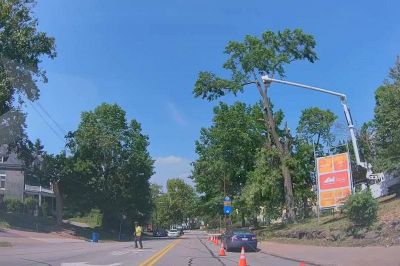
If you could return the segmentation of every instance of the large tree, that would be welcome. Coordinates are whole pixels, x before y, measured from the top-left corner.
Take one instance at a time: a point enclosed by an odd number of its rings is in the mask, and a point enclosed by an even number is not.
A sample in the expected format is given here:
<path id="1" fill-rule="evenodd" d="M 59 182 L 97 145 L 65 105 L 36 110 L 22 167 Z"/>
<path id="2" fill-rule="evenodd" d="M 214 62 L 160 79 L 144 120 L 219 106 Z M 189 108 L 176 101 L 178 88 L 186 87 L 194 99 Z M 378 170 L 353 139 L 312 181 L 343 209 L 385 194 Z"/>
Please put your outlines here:
<path id="1" fill-rule="evenodd" d="M 25 99 L 32 101 L 37 100 L 39 96 L 39 89 L 36 81 L 47 82 L 46 72 L 40 65 L 43 57 L 55 58 L 55 39 L 47 36 L 44 32 L 38 31 L 38 21 L 31 12 L 36 2 L 32 0 L 0 0 L 0 122 L 1 126 L 0 133 L 0 144 L 7 144 L 9 149 L 14 149 L 22 159 L 26 160 L 30 149 L 30 143 L 25 131 L 26 126 L 25 119 L 25 115 L 21 110 L 21 105 Z"/>
<path id="2" fill-rule="evenodd" d="M 92 200 L 94 206 L 100 209 L 103 214 L 103 225 L 112 227 L 116 225 L 121 216 L 126 214 L 129 219 L 133 219 L 143 222 L 148 219 L 151 213 L 151 198 L 149 186 L 149 180 L 153 172 L 153 162 L 147 149 L 149 144 L 148 137 L 142 133 L 140 124 L 134 119 L 127 123 L 124 111 L 118 105 L 102 104 L 93 111 L 82 113 L 81 121 L 77 130 L 69 135 L 69 146 L 72 151 L 75 162 L 75 169 L 82 183 L 88 186 L 89 192 L 87 196 Z"/>
<path id="3" fill-rule="evenodd" d="M 390 69 L 389 78 L 385 83 L 376 90 L 375 95 L 376 102 L 374 120 L 374 124 L 376 131 L 376 137 L 375 137 L 377 152 L 377 166 L 378 170 L 394 170 L 400 168 L 400 108 L 400 57 L 397 57 L 395 65 Z"/>
<path id="4" fill-rule="evenodd" d="M 237 102 L 230 106 L 224 103 L 220 103 L 214 110 L 213 124 L 210 128 L 201 128 L 200 138 L 196 143 L 196 151 L 199 156 L 198 160 L 194 164 L 194 168 L 192 177 L 196 185 L 197 191 L 203 194 L 201 198 L 202 204 L 202 213 L 213 216 L 222 213 L 223 197 L 228 196 L 234 199 L 237 207 L 241 207 L 241 214 L 245 214 L 243 206 L 240 200 L 240 196 L 247 182 L 249 173 L 253 171 L 256 158 L 257 150 L 263 145 L 264 141 L 263 135 L 266 131 L 262 121 L 262 108 L 260 103 L 253 106 L 249 106 L 243 103 Z"/>
<path id="5" fill-rule="evenodd" d="M 31 11 L 36 1 L 30 0 L 0 0 L 0 115 L 4 114 L 12 109 L 16 95 L 23 96 L 32 101 L 38 99 L 39 95 L 39 90 L 36 83 L 37 79 L 47 82 L 46 72 L 40 66 L 43 56 L 47 56 L 53 59 L 56 55 L 55 50 L 55 42 L 54 38 L 49 37 L 43 32 L 37 31 L 38 21 L 33 15 Z"/>
<path id="6" fill-rule="evenodd" d="M 267 145 L 276 146 L 281 162 L 281 169 L 284 180 L 285 200 L 289 221 L 295 221 L 293 189 L 291 173 L 285 162 L 291 157 L 291 143 L 287 126 L 282 135 L 276 123 L 276 115 L 273 111 L 271 101 L 268 94 L 270 84 L 261 82 L 261 76 L 265 75 L 285 77 L 285 65 L 298 60 L 306 60 L 313 62 L 318 59 L 314 50 L 315 42 L 313 36 L 306 34 L 300 29 L 291 30 L 287 29 L 283 31 L 275 33 L 271 31 L 264 32 L 261 37 L 247 35 L 242 42 L 233 41 L 229 42 L 225 49 L 225 53 L 229 56 L 223 67 L 231 72 L 231 79 L 224 79 L 211 72 L 200 72 L 193 91 L 195 97 L 201 97 L 209 100 L 213 100 L 228 93 L 236 94 L 243 91 L 246 84 L 255 84 L 261 98 L 264 111 L 264 119 L 265 125 L 268 130 L 267 137 Z"/>

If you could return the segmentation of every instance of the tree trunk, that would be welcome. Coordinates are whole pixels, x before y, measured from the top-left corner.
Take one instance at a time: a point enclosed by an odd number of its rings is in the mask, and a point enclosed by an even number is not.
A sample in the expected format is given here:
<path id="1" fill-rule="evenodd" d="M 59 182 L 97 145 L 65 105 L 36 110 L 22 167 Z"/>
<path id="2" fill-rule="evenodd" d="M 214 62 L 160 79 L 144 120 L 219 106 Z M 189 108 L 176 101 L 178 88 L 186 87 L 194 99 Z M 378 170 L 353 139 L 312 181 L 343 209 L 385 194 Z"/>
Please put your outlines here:
<path id="1" fill-rule="evenodd" d="M 61 225 L 62 224 L 63 210 L 64 204 L 64 200 L 61 192 L 59 186 L 59 181 L 53 181 L 52 184 L 53 189 L 56 199 L 56 215 L 57 225 Z"/>
<path id="2" fill-rule="evenodd" d="M 264 118 L 267 129 L 269 129 L 273 141 L 279 152 L 281 163 L 281 167 L 282 173 L 284 180 L 285 204 L 287 209 L 287 214 L 288 222 L 291 223 L 295 221 L 295 217 L 294 208 L 295 206 L 294 201 L 292 180 L 290 172 L 285 162 L 288 157 L 290 157 L 289 143 L 289 138 L 285 138 L 282 144 L 281 139 L 277 131 L 277 127 L 275 121 L 270 101 L 267 95 L 267 90 L 270 85 L 265 85 L 265 91 L 259 82 L 256 82 L 257 87 L 260 94 L 262 98 L 264 110 Z"/>

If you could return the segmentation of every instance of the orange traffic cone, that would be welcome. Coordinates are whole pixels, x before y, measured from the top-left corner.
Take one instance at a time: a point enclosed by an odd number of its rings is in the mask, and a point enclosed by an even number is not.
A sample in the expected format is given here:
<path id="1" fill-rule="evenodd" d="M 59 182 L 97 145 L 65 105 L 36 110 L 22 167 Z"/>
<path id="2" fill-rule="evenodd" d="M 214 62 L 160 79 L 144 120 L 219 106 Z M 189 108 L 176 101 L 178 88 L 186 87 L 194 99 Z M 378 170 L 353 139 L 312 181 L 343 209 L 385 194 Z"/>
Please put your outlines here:
<path id="1" fill-rule="evenodd" d="M 221 240 L 221 247 L 219 252 L 219 256 L 226 256 L 223 242 Z"/>
<path id="2" fill-rule="evenodd" d="M 300 266 L 305 266 L 305 264 L 302 260 L 302 262 L 300 262 Z"/>
<path id="3" fill-rule="evenodd" d="M 247 266 L 247 263 L 245 255 L 244 247 L 242 247 L 240 257 L 238 266 Z"/>
<path id="4" fill-rule="evenodd" d="M 214 243 L 217 247 L 219 243 L 219 241 L 218 237 L 215 237 L 215 242 Z"/>

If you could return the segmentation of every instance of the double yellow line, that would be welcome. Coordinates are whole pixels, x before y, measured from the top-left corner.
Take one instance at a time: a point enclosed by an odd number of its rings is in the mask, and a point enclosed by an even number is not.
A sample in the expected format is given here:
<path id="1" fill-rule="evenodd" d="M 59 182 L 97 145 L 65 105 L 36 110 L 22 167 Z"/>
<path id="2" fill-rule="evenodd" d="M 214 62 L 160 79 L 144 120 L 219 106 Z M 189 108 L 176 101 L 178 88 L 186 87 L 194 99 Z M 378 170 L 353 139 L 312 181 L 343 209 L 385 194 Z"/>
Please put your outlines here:
<path id="1" fill-rule="evenodd" d="M 182 240 L 178 239 L 176 240 L 175 240 L 162 249 L 152 256 L 140 264 L 139 266 L 152 266 L 157 262 L 167 253 L 176 245 Z"/>

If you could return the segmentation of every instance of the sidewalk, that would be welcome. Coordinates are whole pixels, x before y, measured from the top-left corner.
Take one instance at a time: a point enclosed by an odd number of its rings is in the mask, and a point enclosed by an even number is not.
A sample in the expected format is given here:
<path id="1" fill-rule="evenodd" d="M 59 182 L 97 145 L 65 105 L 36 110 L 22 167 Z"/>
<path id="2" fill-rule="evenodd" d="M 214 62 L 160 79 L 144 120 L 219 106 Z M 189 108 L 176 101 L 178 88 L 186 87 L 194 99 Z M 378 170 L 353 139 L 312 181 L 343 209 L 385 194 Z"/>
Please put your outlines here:
<path id="1" fill-rule="evenodd" d="M 265 241 L 258 244 L 262 252 L 272 255 L 293 259 L 298 261 L 302 261 L 312 263 L 316 265 L 359 266 L 386 266 L 384 265 L 393 266 L 400 266 L 400 246 L 384 247 L 324 247 L 303 245 L 285 244 Z"/>

